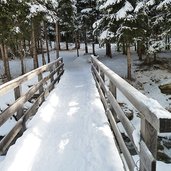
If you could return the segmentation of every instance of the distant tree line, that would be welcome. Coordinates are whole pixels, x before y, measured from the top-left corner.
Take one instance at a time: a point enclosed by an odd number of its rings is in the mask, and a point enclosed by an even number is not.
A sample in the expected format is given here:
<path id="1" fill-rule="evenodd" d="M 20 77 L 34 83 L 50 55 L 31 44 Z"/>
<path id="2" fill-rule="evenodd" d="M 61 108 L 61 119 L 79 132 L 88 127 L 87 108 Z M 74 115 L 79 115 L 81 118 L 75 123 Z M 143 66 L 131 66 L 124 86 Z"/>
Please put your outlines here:
<path id="1" fill-rule="evenodd" d="M 24 58 L 28 55 L 33 57 L 34 68 L 39 67 L 38 58 L 38 53 L 42 53 L 42 64 L 44 64 L 51 61 L 49 50 L 50 40 L 56 41 L 56 57 L 59 57 L 60 44 L 61 40 L 66 42 L 66 49 L 69 49 L 68 43 L 71 42 L 75 43 L 75 48 L 80 48 L 80 42 L 84 42 L 85 46 L 85 53 L 89 53 L 87 43 L 92 43 L 93 54 L 96 55 L 94 43 L 99 43 L 102 45 L 106 45 L 106 55 L 112 57 L 111 43 L 115 43 L 117 46 L 117 51 L 121 51 L 127 56 L 128 66 L 128 78 L 131 79 L 131 54 L 130 47 L 135 46 L 139 59 L 149 63 L 152 58 L 155 62 L 158 53 L 162 50 L 170 50 L 171 1 L 169 0 L 105 0 L 25 0 L 1 0 L 0 5 L 0 57 L 3 61 L 4 65 L 4 74 L 9 81 L 11 78 L 9 63 L 9 58 L 15 56 L 21 59 L 21 73 L 25 74 L 24 62 Z M 45 59 L 45 51 L 47 54 L 48 60 Z"/>

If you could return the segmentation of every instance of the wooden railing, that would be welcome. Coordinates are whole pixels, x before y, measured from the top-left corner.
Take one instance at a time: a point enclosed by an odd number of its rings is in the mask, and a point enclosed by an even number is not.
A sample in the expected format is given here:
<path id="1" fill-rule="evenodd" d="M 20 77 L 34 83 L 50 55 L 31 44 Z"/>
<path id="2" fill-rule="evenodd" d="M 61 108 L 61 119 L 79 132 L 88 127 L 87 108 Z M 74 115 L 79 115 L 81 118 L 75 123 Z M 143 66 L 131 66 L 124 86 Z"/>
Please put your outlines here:
<path id="1" fill-rule="evenodd" d="M 0 113 L 0 130 L 2 126 L 11 116 L 15 117 L 16 121 L 17 121 L 15 125 L 3 138 L 0 142 L 0 155 L 1 155 L 5 154 L 10 145 L 15 141 L 17 137 L 21 135 L 26 128 L 26 122 L 29 118 L 35 114 L 37 110 L 44 100 L 45 98 L 54 87 L 55 82 L 59 82 L 60 78 L 64 71 L 63 67 L 64 65 L 63 60 L 64 59 L 60 58 L 55 61 L 34 70 L 26 74 L 15 79 L 0 86 L 0 98 L 4 98 L 6 94 L 10 91 L 11 98 L 13 96 L 14 96 L 13 101 L 7 108 Z M 31 106 L 27 110 L 24 106 L 26 103 L 31 101 L 33 101 Z M 21 91 L 24 87 L 26 90 Z"/>
<path id="2" fill-rule="evenodd" d="M 91 58 L 92 62 L 92 72 L 102 101 L 110 124 L 113 131 L 120 150 L 124 157 L 128 167 L 130 171 L 138 170 L 143 171 L 156 171 L 157 151 L 157 145 L 158 133 L 171 132 L 171 113 L 162 108 L 158 102 L 145 96 L 116 74 L 99 61 L 99 60 L 92 56 Z M 139 112 L 141 122 L 141 126 L 140 131 L 135 128 L 122 109 L 117 101 L 117 95 L 118 89 L 127 99 Z M 118 126 L 117 122 L 121 123 L 127 135 L 131 141 L 137 154 L 139 157 L 140 164 L 138 166 L 136 161 L 134 161 L 133 157 L 127 147 L 123 138 L 120 130 Z M 140 136 L 136 136 L 137 133 Z M 139 137 L 139 140 L 136 139 Z"/>

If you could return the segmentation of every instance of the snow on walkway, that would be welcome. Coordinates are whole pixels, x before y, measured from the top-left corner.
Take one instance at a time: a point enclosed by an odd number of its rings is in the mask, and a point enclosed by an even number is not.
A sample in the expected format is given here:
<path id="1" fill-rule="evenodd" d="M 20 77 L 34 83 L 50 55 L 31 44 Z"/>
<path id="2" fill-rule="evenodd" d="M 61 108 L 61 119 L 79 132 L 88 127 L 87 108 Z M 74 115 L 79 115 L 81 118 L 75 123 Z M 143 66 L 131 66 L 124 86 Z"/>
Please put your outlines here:
<path id="1" fill-rule="evenodd" d="M 80 57 L 70 61 L 65 67 L 65 72 L 60 82 L 48 97 L 46 101 L 42 105 L 35 116 L 28 125 L 28 128 L 22 137 L 17 140 L 16 144 L 10 148 L 4 160 L 0 164 L 0 170 L 3 171 L 120 171 L 124 170 L 121 160 L 114 142 L 113 137 L 108 124 L 103 107 L 101 102 L 90 71 L 90 65 L 84 57 Z"/>

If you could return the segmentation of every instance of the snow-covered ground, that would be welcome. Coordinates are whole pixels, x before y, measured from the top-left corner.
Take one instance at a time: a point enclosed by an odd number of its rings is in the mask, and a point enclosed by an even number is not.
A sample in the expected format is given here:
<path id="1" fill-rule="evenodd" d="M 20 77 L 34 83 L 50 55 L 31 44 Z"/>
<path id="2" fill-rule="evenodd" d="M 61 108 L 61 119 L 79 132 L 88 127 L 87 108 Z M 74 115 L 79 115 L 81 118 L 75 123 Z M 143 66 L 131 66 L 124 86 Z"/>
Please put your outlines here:
<path id="1" fill-rule="evenodd" d="M 79 50 L 80 54 L 78 58 L 75 50 L 65 51 L 60 51 L 60 56 L 64 58 L 65 67 L 66 69 L 65 73 L 55 91 L 54 95 L 49 96 L 47 100 L 51 102 L 50 108 L 46 108 L 47 104 L 46 101 L 43 105 L 44 109 L 48 110 L 48 111 L 52 110 L 52 114 L 49 118 L 49 123 L 56 121 L 58 123 L 55 128 L 60 135 L 60 139 L 56 139 L 57 143 L 58 152 L 62 149 L 71 150 L 76 157 L 84 153 L 82 151 L 77 153 L 71 149 L 72 145 L 76 146 L 74 138 L 79 138 L 80 137 L 86 142 L 85 144 L 80 140 L 77 146 L 83 145 L 85 151 L 88 146 L 88 139 L 81 134 L 80 128 L 84 129 L 84 134 L 87 132 L 88 135 L 90 135 L 94 143 L 95 138 L 107 137 L 107 143 L 111 144 L 111 135 L 108 134 L 109 132 L 104 115 L 100 120 L 102 125 L 95 123 L 96 118 L 97 116 L 95 111 L 91 113 L 92 119 L 87 113 L 87 109 L 81 110 L 86 102 L 82 97 L 88 98 L 92 99 L 92 103 L 97 102 L 98 105 L 100 102 L 93 98 L 88 96 L 87 87 L 92 84 L 92 79 L 90 82 L 88 81 L 89 75 L 88 69 L 90 64 L 88 62 L 90 55 L 83 55 L 84 53 L 83 47 Z M 135 82 L 132 83 L 135 87 L 140 88 L 140 91 L 149 97 L 156 99 L 164 108 L 169 109 L 171 108 L 171 95 L 166 95 L 161 93 L 158 87 L 161 84 L 166 81 L 171 81 L 171 73 L 167 70 L 163 70 L 157 68 L 146 70 L 142 69 L 138 70 L 137 68 L 140 63 L 138 60 L 137 56 L 133 51 L 132 55 L 132 59 L 133 63 L 132 72 Z M 99 60 L 109 67 L 111 69 L 124 78 L 126 78 L 127 72 L 127 66 L 126 57 L 120 53 L 114 52 L 112 59 L 105 57 L 105 48 L 98 48 L 97 44 L 97 53 L 99 56 Z M 40 109 L 39 113 L 31 123 L 27 126 L 30 128 L 24 135 L 25 137 L 30 138 L 35 138 L 36 146 L 33 150 L 35 150 L 33 153 L 36 155 L 36 150 L 40 150 L 39 149 L 39 145 L 48 143 L 47 141 L 43 142 L 41 138 L 43 132 L 33 128 L 35 128 L 37 124 L 37 120 L 43 120 L 44 116 L 46 118 L 43 114 L 42 109 Z M 73 134 L 69 132 L 66 135 L 63 131 L 58 129 L 63 127 L 64 131 L 69 131 L 67 127 L 68 123 L 69 122 L 67 118 L 71 119 L 74 124 L 75 120 L 70 118 L 75 118 L 79 121 L 78 128 L 70 122 L 69 126 L 75 130 L 78 130 L 76 135 L 72 136 Z M 13 77 L 19 76 L 20 70 L 20 62 L 12 60 L 10 63 L 11 68 Z M 8 95 L 5 98 L 0 96 L 0 108 L 4 109 L 10 103 L 12 96 Z M 118 99 L 120 103 L 124 103 L 127 109 L 135 111 L 135 109 L 129 104 L 127 100 L 123 98 L 119 93 L 118 95 Z M 106 143 L 106 139 L 101 145 L 96 148 L 94 152 L 99 154 L 99 155 L 112 153 L 107 150 L 114 150 L 113 147 L 104 150 L 108 151 L 99 150 L 100 146 Z M 158 162 L 158 170 L 165 169 L 165 171 L 169 171 L 171 166 L 171 165 L 163 165 L 162 162 Z M 32 59 L 30 58 L 25 61 L 27 71 L 33 69 Z M 71 96 L 76 98 L 73 100 L 69 99 L 71 97 L 64 96 L 60 90 L 61 88 L 65 88 L 66 93 L 70 93 Z M 6 133 L 9 123 L 5 126 L 0 128 L 0 135 L 4 135 Z M 86 130 L 86 120 L 89 116 L 91 119 L 87 121 L 87 126 L 93 127 L 96 133 Z M 74 87 L 78 89 L 80 96 L 75 97 L 72 90 Z M 66 105 L 66 116 L 61 115 L 62 111 L 61 111 L 60 107 Z M 136 119 L 132 121 L 135 127 L 138 128 L 140 124 L 138 119 L 137 121 Z M 98 95 L 94 87 L 90 87 L 91 91 L 98 98 Z M 54 105 L 60 105 L 60 106 L 55 114 L 53 113 Z M 86 156 L 85 160 L 80 160 L 78 161 L 85 165 L 84 161 L 89 162 L 89 157 Z M 51 53 L 51 59 L 54 60 L 56 56 L 54 50 Z M 18 140 L 16 147 L 18 148 L 23 142 L 22 140 Z M 9 158 L 13 158 L 15 155 L 15 149 L 14 152 L 10 152 Z M 46 160 L 51 160 L 42 152 L 42 158 L 47 157 Z M 3 163 L 5 168 L 8 163 L 6 158 Z M 11 126 L 16 122 L 13 120 L 9 120 Z M 94 159 L 98 161 L 102 161 L 102 157 L 98 159 L 94 156 Z M 94 168 L 98 167 L 94 165 L 90 165 L 89 169 Z M 50 129 L 46 127 L 45 128 L 41 128 L 46 132 Z M 162 55 L 166 55 L 167 58 L 170 58 L 170 54 L 159 54 Z M 2 62 L 0 62 L 0 69 L 2 74 Z M 59 111 L 59 118 L 54 118 Z M 67 125 L 63 125 L 63 120 L 67 122 Z M 90 99 L 86 107 L 90 105 L 91 101 Z M 73 162 L 73 168 L 76 167 L 76 163 Z M 110 164 L 108 163 L 108 170 L 112 170 L 110 168 Z M 93 156 L 94 155 L 90 148 L 90 154 Z M 82 118 L 86 119 L 84 123 L 82 123 Z M 46 140 L 52 136 L 48 134 Z M 48 150 L 54 150 L 50 147 L 47 147 Z M 68 166 L 62 166 L 63 170 Z M 44 120 L 40 125 L 43 126 L 44 124 Z M 65 102 L 67 98 L 70 102 Z M 102 113 L 105 111 L 100 107 L 101 109 Z M 71 151 L 66 151 L 67 155 Z M 91 146 L 96 146 L 95 144 L 91 144 Z M 34 164 L 33 161 L 30 161 L 31 164 Z M 41 57 L 39 57 L 40 62 L 41 64 Z M 82 72 L 82 76 L 78 74 Z M 55 132 L 53 128 L 52 134 Z M 39 163 L 37 158 L 35 161 Z M 98 169 L 101 170 L 107 170 L 107 169 Z M 80 103 L 82 104 L 80 109 Z M 55 138 L 58 138 L 57 134 Z M 104 165 L 100 166 L 103 168 Z M 44 163 L 43 166 L 46 167 Z M 111 168 L 115 166 L 112 165 Z M 84 116 L 87 115 L 87 118 Z"/>
<path id="2" fill-rule="evenodd" d="M 27 127 L 28 128 L 22 137 L 18 139 L 16 143 L 9 150 L 4 160 L 1 161 L 0 166 L 0 170 L 5 171 L 39 171 L 37 170 L 46 171 L 54 171 L 58 170 L 63 171 L 77 171 L 75 170 L 84 171 L 94 171 L 105 170 L 110 171 L 115 170 L 120 171 L 124 170 L 123 165 L 117 150 L 108 122 L 93 79 L 91 73 L 90 66 L 87 56 L 83 56 L 76 58 L 74 54 L 70 51 L 70 55 L 64 57 L 65 68 L 65 72 L 61 79 L 60 83 L 54 89 L 38 111 L 36 115 L 29 123 Z"/>

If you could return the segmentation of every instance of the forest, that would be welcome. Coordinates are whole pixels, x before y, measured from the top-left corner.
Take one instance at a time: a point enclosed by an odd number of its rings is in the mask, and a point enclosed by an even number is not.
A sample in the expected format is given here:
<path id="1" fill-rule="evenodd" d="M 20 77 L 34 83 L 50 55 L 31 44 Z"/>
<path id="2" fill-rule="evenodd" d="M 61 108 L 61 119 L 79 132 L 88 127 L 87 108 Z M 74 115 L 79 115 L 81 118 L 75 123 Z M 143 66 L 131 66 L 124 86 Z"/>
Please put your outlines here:
<path id="1" fill-rule="evenodd" d="M 8 81 L 12 79 L 9 65 L 9 61 L 13 59 L 20 59 L 21 63 L 21 74 L 25 74 L 24 59 L 32 56 L 34 69 L 35 68 L 39 67 L 38 58 L 38 54 L 42 54 L 42 63 L 45 64 L 51 62 L 50 54 L 49 52 L 53 42 L 55 42 L 56 58 L 59 58 L 60 42 L 66 42 L 66 50 L 69 50 L 68 43 L 74 43 L 77 50 L 80 48 L 80 43 L 85 43 L 85 53 L 89 53 L 87 44 L 92 44 L 93 54 L 96 55 L 95 49 L 94 45 L 98 43 L 101 46 L 106 46 L 106 56 L 111 58 L 114 53 L 111 48 L 111 44 L 116 44 L 116 50 L 122 52 L 127 55 L 128 79 L 131 79 L 131 47 L 135 47 L 139 60 L 143 60 L 147 64 L 156 61 L 158 53 L 162 51 L 170 51 L 171 13 L 171 0 L 0 0 L 0 58 L 3 62 L 4 73 L 1 73 L 1 77 L 4 81 Z M 45 58 L 45 53 L 47 53 L 48 59 L 46 62 Z"/>

